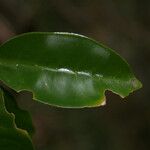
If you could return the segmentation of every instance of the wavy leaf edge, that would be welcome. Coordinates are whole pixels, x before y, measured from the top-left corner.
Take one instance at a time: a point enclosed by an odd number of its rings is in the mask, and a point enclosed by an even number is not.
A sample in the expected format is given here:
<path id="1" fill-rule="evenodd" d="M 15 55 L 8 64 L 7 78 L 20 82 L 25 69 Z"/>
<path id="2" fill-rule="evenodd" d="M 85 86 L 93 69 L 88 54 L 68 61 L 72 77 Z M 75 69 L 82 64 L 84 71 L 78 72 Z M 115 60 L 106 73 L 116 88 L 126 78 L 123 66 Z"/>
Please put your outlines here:
<path id="1" fill-rule="evenodd" d="M 133 88 L 129 90 L 131 91 L 127 93 L 129 94 L 123 95 L 109 88 L 108 89 L 104 89 L 103 94 L 103 96 L 98 99 L 94 104 L 89 106 L 90 105 L 80 107 L 76 106 L 78 107 L 63 106 L 52 104 L 42 101 L 36 97 L 36 96 L 33 90 L 29 89 L 23 89 L 17 90 L 11 87 L 11 85 L 10 85 L 4 81 L 2 81 L 5 85 L 13 89 L 18 93 L 22 91 L 28 91 L 32 92 L 33 96 L 33 100 L 37 101 L 44 104 L 51 105 L 56 107 L 75 108 L 95 107 L 102 106 L 106 104 L 106 91 L 111 91 L 113 93 L 118 95 L 122 98 L 124 98 L 134 91 L 139 89 L 142 88 L 142 84 L 133 74 L 133 79 L 132 77 L 131 82 L 133 82 Z M 123 58 L 117 53 L 112 49 L 100 43 L 93 39 L 86 36 L 74 33 L 62 32 L 31 32 L 27 33 L 24 33 L 22 34 L 11 38 L 2 44 L 0 46 L 1 47 L 8 43 L 10 41 L 24 36 L 36 34 L 46 34 L 51 35 L 56 34 L 66 36 L 71 36 L 79 38 L 85 38 L 101 46 L 105 49 L 109 49 L 111 51 L 116 55 L 122 59 L 127 66 L 131 69 L 129 65 L 124 58 Z M 35 67 L 42 67 L 49 70 L 59 72 L 64 72 L 74 74 L 84 74 L 82 75 L 88 76 L 92 78 L 93 76 L 97 76 L 97 74 L 95 75 L 90 74 L 92 73 L 86 72 L 74 71 L 68 68 L 60 68 L 56 69 L 50 68 L 46 68 L 42 66 L 38 66 L 38 65 Z M 20 65 L 22 64 L 17 64 Z"/>

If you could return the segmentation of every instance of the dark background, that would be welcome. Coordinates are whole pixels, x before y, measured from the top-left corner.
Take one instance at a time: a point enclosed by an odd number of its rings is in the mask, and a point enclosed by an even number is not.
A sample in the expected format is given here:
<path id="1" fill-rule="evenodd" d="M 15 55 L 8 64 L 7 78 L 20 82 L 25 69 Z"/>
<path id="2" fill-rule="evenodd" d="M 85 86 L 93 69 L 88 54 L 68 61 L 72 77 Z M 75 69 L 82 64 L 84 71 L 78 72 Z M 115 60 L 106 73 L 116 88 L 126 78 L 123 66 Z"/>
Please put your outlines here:
<path id="1" fill-rule="evenodd" d="M 137 76 L 143 83 L 143 88 L 133 94 L 122 100 L 120 97 L 109 92 L 107 93 L 107 105 L 99 108 L 83 109 L 65 109 L 48 106 L 33 102 L 29 102 L 24 99 L 23 103 L 27 109 L 29 109 L 33 117 L 33 121 L 37 131 L 33 139 L 36 146 L 36 150 L 150 150 L 150 93 L 149 89 L 150 83 L 150 20 L 150 0 L 0 0 L 0 43 L 2 43 L 11 37 L 25 32 L 36 31 L 62 31 L 79 33 L 93 38 L 105 44 L 114 49 L 128 61 Z"/>

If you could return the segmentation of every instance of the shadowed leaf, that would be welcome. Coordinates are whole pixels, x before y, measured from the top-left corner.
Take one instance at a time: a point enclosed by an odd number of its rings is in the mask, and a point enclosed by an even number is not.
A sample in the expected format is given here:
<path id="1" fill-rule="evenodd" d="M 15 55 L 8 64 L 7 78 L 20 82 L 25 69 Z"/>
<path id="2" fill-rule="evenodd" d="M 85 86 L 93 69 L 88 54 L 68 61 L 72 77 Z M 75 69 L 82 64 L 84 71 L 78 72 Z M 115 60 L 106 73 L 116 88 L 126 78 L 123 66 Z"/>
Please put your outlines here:
<path id="1" fill-rule="evenodd" d="M 8 92 L 5 90 L 4 94 L 5 104 L 6 108 L 9 113 L 13 113 L 15 116 L 15 122 L 17 127 L 21 129 L 23 129 L 27 131 L 31 137 L 32 137 L 32 136 L 34 132 L 34 128 L 32 122 L 31 116 L 30 116 L 29 112 L 26 111 L 19 108 L 17 103 L 13 95 L 12 95 Z"/>
<path id="2" fill-rule="evenodd" d="M 33 150 L 32 142 L 31 141 L 30 137 L 26 131 L 21 129 L 17 128 L 14 119 L 15 121 L 15 116 L 7 111 L 5 107 L 4 100 L 3 92 L 0 88 L 0 149 L 3 150 Z"/>

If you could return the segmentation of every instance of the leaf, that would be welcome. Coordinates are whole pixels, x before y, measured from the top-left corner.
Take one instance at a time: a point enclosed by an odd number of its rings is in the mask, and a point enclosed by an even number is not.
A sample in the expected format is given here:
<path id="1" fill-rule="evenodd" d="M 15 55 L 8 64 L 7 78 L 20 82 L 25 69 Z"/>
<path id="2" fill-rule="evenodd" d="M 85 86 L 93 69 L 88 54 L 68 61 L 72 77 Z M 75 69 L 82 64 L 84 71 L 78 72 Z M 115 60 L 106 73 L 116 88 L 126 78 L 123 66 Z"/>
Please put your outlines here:
<path id="1" fill-rule="evenodd" d="M 140 82 L 136 79 L 131 70 L 128 64 L 117 54 L 109 48 L 87 37 L 75 34 L 67 33 L 27 33 L 14 38 L 8 41 L 0 47 L 0 79 L 6 83 L 9 86 L 17 91 L 23 90 L 25 89 L 33 92 L 33 98 L 41 102 L 57 106 L 66 107 L 90 107 L 102 105 L 105 101 L 105 91 L 109 90 L 123 97 L 127 96 L 130 93 L 138 89 L 142 86 Z"/>
<path id="2" fill-rule="evenodd" d="M 3 150 L 33 150 L 32 142 L 31 141 L 30 137 L 26 131 L 21 129 L 17 128 L 14 121 L 15 119 L 14 115 L 8 112 L 7 111 L 5 107 L 4 100 L 3 92 L 0 88 L 0 149 Z"/>
<path id="3" fill-rule="evenodd" d="M 33 126 L 31 117 L 28 111 L 23 110 L 19 108 L 14 96 L 7 91 L 5 89 L 4 92 L 5 106 L 6 108 L 9 113 L 13 113 L 15 117 L 15 122 L 17 127 L 21 129 L 23 129 L 27 131 L 31 137 L 32 137 L 32 136 L 34 132 L 34 128 Z"/>

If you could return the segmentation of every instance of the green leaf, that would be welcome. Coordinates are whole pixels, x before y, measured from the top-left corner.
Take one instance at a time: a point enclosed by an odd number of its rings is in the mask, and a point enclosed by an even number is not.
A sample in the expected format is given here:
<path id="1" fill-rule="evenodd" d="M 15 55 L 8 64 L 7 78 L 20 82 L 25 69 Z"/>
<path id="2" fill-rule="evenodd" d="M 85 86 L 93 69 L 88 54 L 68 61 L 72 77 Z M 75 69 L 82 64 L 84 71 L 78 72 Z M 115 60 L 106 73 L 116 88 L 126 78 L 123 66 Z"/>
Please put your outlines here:
<path id="1" fill-rule="evenodd" d="M 14 123 L 15 118 L 13 114 L 10 113 L 6 110 L 4 100 L 3 92 L 0 88 L 0 149 L 3 150 L 33 150 L 32 142 L 31 141 L 30 137 L 26 131 L 21 129 L 17 128 L 15 122 Z"/>
<path id="2" fill-rule="evenodd" d="M 15 123 L 18 128 L 23 129 L 27 131 L 31 137 L 32 137 L 32 136 L 34 132 L 34 128 L 33 126 L 31 117 L 28 111 L 23 110 L 19 108 L 17 103 L 15 99 L 15 96 L 9 93 L 9 91 L 4 90 L 4 94 L 5 104 L 6 108 L 9 113 L 13 113 L 15 116 Z"/>
<path id="3" fill-rule="evenodd" d="M 109 48 L 87 37 L 75 34 L 65 33 L 27 33 L 14 38 L 8 41 L 0 47 L 0 79 L 6 83 L 9 86 L 17 91 L 24 90 L 28 90 L 33 92 L 33 98 L 41 102 L 57 106 L 66 107 L 90 107 L 102 105 L 105 101 L 105 91 L 108 90 L 120 95 L 122 97 L 129 95 L 129 93 L 141 88 L 141 83 L 136 79 L 131 70 L 128 64 L 117 54 Z"/>

